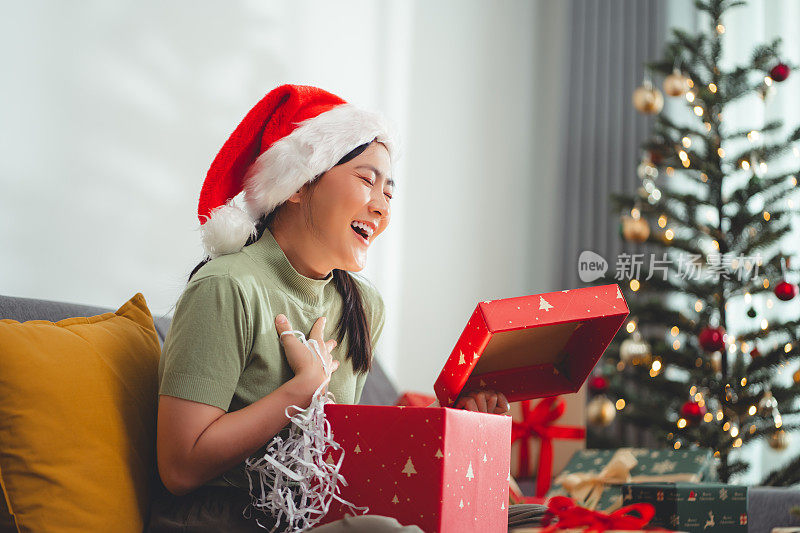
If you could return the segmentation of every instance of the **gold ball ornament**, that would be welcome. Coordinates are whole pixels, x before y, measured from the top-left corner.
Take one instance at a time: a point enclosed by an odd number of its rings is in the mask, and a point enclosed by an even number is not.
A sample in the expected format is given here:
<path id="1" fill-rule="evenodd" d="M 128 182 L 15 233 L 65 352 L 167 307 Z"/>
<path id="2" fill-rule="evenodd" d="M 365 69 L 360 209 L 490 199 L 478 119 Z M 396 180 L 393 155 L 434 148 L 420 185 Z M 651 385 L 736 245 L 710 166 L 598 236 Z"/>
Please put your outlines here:
<path id="1" fill-rule="evenodd" d="M 620 360 L 629 365 L 650 364 L 652 357 L 651 347 L 642 337 L 638 330 L 633 333 L 631 338 L 625 339 L 620 346 Z"/>
<path id="2" fill-rule="evenodd" d="M 633 92 L 632 101 L 634 108 L 638 111 L 645 114 L 657 114 L 663 109 L 664 99 L 662 93 L 656 88 L 649 81 L 645 81 L 643 85 L 639 87 Z"/>
<path id="3" fill-rule="evenodd" d="M 678 69 L 674 69 L 672 74 L 668 75 L 663 82 L 664 93 L 672 97 L 677 97 L 685 95 L 688 90 L 690 89 L 688 77 L 684 76 Z"/>
<path id="4" fill-rule="evenodd" d="M 716 373 L 720 373 L 722 370 L 722 357 L 721 352 L 717 351 L 709 354 L 709 364 L 712 370 Z"/>
<path id="5" fill-rule="evenodd" d="M 793 380 L 795 384 L 800 384 L 800 370 L 797 370 L 793 375 Z"/>
<path id="6" fill-rule="evenodd" d="M 609 425 L 614 419 L 616 415 L 616 409 L 612 401 L 604 395 L 595 396 L 587 405 L 587 421 L 594 426 L 600 426 L 604 427 Z"/>
<path id="7" fill-rule="evenodd" d="M 641 243 L 647 240 L 650 234 L 650 229 L 649 224 L 646 219 L 640 216 L 636 217 L 626 215 L 622 217 L 622 229 L 623 237 L 628 241 Z"/>
<path id="8" fill-rule="evenodd" d="M 779 451 L 784 450 L 789 447 L 789 436 L 784 430 L 780 429 L 770 435 L 769 442 L 770 447 L 774 449 Z"/>

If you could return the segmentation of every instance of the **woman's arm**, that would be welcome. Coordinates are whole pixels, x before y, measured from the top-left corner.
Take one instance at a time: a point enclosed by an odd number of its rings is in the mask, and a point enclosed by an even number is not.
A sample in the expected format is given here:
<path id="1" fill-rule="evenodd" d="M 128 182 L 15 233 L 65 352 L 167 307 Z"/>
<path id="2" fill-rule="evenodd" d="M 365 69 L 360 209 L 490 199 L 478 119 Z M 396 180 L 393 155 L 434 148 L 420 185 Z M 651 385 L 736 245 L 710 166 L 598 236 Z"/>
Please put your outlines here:
<path id="1" fill-rule="evenodd" d="M 295 376 L 270 394 L 239 410 L 227 413 L 218 407 L 166 395 L 159 396 L 157 431 L 157 452 L 159 473 L 166 488 L 175 495 L 182 495 L 192 491 L 206 482 L 236 466 L 254 453 L 280 431 L 289 422 L 284 411 L 289 405 L 296 405 L 304 409 L 309 406 L 316 386 L 303 376 Z"/>

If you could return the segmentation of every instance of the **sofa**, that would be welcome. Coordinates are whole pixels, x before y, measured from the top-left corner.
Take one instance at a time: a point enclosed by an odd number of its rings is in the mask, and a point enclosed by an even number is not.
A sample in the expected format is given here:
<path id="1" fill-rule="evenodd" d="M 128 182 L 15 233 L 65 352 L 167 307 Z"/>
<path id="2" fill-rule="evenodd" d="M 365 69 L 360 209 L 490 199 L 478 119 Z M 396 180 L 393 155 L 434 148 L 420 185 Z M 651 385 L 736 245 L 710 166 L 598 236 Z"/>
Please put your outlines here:
<path id="1" fill-rule="evenodd" d="M 104 314 L 121 312 L 112 309 L 72 303 L 6 296 L 0 295 L 0 320 L 5 319 L 21 322 L 40 320 L 55 322 L 74 317 L 93 317 Z M 398 396 L 397 391 L 384 372 L 376 358 L 364 387 L 360 403 L 372 405 L 393 405 Z M 16 522 L 8 507 L 14 504 L 14 487 L 6 486 L 0 488 L 0 532 L 13 532 L 34 531 L 37 529 L 27 528 Z M 7 432 L 3 433 L 3 423 L 0 419 L 0 482 L 3 481 L 3 459 L 18 460 L 16 474 L 19 478 L 19 447 L 11 446 L 14 435 Z M 157 357 L 158 348 L 162 345 L 171 322 L 171 316 L 154 316 L 152 320 L 158 340 L 159 346 L 151 345 L 151 357 Z M 133 464 L 150 464 L 149 472 L 142 473 L 151 485 L 159 482 L 152 455 L 146 459 Z M 140 517 L 141 523 L 147 524 L 148 502 L 139 502 L 139 506 L 134 508 L 144 515 Z M 13 396 L 13 383 L 10 384 L 0 376 L 0 382 L 5 388 L 1 389 L 5 395 Z M 104 384 L 86 379 L 85 388 L 97 387 Z M 58 503 L 48 499 L 47 495 L 42 495 L 43 505 L 57 505 Z M 48 527 L 48 531 L 73 531 L 68 527 L 61 529 L 54 523 L 52 529 Z M 81 472 L 89 479 L 103 474 Z M 53 449 L 63 453 L 64 449 L 58 448 L 58 442 L 52 442 Z M 33 461 L 47 461 L 47 454 L 43 457 L 34 457 Z M 76 427 L 75 432 L 88 431 L 92 428 Z M 152 364 L 146 379 L 152 380 Z M 138 454 L 141 450 L 130 450 L 131 455 Z M 153 388 L 147 390 L 157 390 L 155 383 L 148 383 Z M 140 308 L 146 310 L 142 296 Z M 102 428 L 104 423 L 101 419 L 97 424 Z M 69 402 L 71 398 L 64 397 L 63 402 Z M 114 513 L 116 509 L 110 508 L 107 512 Z M 30 394 L 30 389 L 24 389 L 25 394 Z M 113 374 L 109 374 L 109 380 L 114 380 Z M 0 356 L 4 347 L 0 344 Z M 8 441 L 3 443 L 3 434 Z M 153 429 L 156 421 L 152 420 Z M 147 494 L 154 494 L 151 489 Z M 19 445 L 15 440 L 12 444 Z M 152 418 L 148 413 L 147 419 Z M 9 485 L 8 479 L 5 485 Z M 81 452 L 77 449 L 76 454 Z M 126 454 L 130 451 L 125 449 Z M 18 485 L 16 491 L 20 490 Z"/>

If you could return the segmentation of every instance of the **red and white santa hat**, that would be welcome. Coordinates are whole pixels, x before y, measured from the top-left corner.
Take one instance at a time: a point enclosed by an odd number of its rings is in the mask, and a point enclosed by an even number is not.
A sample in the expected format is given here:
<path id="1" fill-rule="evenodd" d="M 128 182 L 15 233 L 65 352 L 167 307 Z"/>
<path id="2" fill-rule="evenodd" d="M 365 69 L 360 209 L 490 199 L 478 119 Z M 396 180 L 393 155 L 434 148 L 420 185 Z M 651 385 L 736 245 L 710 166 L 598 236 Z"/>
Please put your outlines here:
<path id="1" fill-rule="evenodd" d="M 311 86 L 285 84 L 271 90 L 252 108 L 230 136 L 211 164 L 201 190 L 198 209 L 204 251 L 212 258 L 241 250 L 249 237 L 255 234 L 255 221 L 284 202 L 304 185 L 331 168 L 345 155 L 357 146 L 376 139 L 387 147 L 393 167 L 399 155 L 399 148 L 393 125 L 377 112 L 360 108 L 327 91 Z M 247 212 L 236 206 L 232 199 L 243 191 Z"/>

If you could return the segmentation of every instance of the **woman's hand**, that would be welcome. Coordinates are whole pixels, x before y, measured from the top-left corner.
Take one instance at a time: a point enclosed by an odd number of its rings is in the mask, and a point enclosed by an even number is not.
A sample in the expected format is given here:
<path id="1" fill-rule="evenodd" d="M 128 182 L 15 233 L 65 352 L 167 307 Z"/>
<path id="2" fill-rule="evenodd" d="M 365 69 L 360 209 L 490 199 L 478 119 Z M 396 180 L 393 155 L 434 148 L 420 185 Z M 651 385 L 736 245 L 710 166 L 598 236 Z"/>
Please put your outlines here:
<path id="1" fill-rule="evenodd" d="M 274 321 L 289 364 L 295 374 L 295 377 L 308 384 L 311 389 L 312 393 L 322 384 L 327 377 L 320 358 L 313 350 L 306 347 L 296 334 L 281 335 L 281 333 L 292 329 L 291 325 L 285 315 L 279 314 Z M 337 345 L 337 341 L 332 339 L 327 341 L 323 341 L 323 333 L 326 317 L 319 317 L 313 326 L 306 340 L 315 339 L 318 344 L 326 363 L 333 373 L 338 367 L 340 362 L 332 359 L 330 351 Z"/>
<path id="2" fill-rule="evenodd" d="M 507 414 L 510 408 L 509 402 L 503 394 L 492 390 L 484 389 L 469 392 L 459 397 L 454 407 L 474 411 L 495 414 Z"/>

